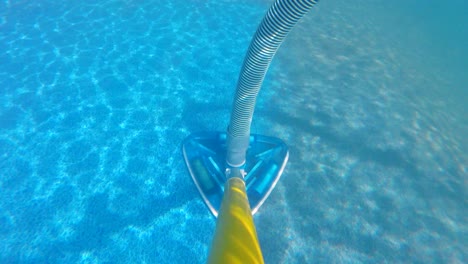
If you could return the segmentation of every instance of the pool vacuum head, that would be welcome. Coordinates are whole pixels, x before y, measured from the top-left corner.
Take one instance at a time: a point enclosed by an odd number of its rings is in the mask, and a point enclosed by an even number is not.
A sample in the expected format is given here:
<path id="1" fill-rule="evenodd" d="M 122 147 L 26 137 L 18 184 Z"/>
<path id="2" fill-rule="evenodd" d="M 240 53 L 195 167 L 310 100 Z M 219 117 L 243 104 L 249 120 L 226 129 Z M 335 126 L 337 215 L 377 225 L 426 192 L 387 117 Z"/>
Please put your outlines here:
<path id="1" fill-rule="evenodd" d="M 183 152 L 186 164 L 195 183 L 204 201 L 214 216 L 217 216 L 223 196 L 225 183 L 229 176 L 231 168 L 226 165 L 226 148 L 227 134 L 220 132 L 205 132 L 201 133 L 195 133 L 186 138 L 183 144 Z M 241 168 L 243 178 L 245 182 L 247 194 L 252 214 L 255 214 L 273 189 L 280 177 L 288 160 L 288 149 L 285 143 L 281 139 L 253 134 L 250 137 L 249 147 L 247 151 L 245 164 Z"/>

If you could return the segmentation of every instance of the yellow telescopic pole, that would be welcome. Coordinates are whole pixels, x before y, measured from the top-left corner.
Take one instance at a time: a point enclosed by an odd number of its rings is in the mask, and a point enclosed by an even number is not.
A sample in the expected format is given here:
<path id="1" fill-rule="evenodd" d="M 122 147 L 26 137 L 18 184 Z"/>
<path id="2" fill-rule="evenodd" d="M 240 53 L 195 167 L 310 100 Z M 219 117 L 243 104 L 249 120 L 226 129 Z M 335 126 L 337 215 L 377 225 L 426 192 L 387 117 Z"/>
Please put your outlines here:
<path id="1" fill-rule="evenodd" d="M 219 215 L 217 220 L 215 236 L 212 243 L 208 260 L 208 264 L 238 264 L 264 263 L 262 254 L 258 240 L 246 192 L 245 182 L 240 178 L 234 177 L 227 180 L 225 186 L 225 190 Z"/>

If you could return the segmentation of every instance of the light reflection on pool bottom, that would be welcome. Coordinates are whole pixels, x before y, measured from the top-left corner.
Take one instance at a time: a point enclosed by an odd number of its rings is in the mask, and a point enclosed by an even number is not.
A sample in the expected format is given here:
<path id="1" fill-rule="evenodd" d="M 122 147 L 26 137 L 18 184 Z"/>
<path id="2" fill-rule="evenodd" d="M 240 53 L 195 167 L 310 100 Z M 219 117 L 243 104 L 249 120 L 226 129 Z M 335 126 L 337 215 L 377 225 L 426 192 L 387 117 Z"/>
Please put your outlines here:
<path id="1" fill-rule="evenodd" d="M 465 230 L 463 208 L 465 203 L 463 178 L 466 173 L 465 140 L 460 132 L 466 130 L 461 106 L 457 105 L 451 87 L 459 84 L 440 76 L 426 75 L 424 71 L 434 71 L 431 64 L 424 68 L 413 68 L 421 53 L 401 59 L 402 53 L 381 37 L 377 24 L 358 24 L 358 19 L 338 8 L 321 3 L 322 13 L 317 13 L 318 18 L 307 17 L 290 36 L 277 55 L 277 61 L 265 82 L 264 99 L 254 118 L 258 127 L 285 140 L 291 149 L 290 160 L 278 187 L 258 214 L 260 240 L 268 252 L 265 257 L 267 262 L 294 263 L 360 262 L 413 262 L 462 261 L 464 254 L 463 234 Z M 315 22 L 325 17 L 324 27 L 317 27 Z M 271 230 L 282 239 L 272 240 L 270 236 Z M 261 229 L 269 230 L 268 234 L 262 234 Z M 284 237 L 279 235 L 285 226 Z"/>
<path id="2" fill-rule="evenodd" d="M 113 262 L 204 263 L 216 222 L 205 207 L 183 163 L 180 143 L 188 134 L 198 131 L 222 130 L 226 128 L 237 75 L 250 38 L 268 3 L 219 1 L 202 3 L 173 1 L 166 4 L 109 1 L 97 3 L 15 3 L 0 12 L 0 58 L 3 63 L 0 67 L 0 145 L 0 209 L 0 262 Z M 290 161 L 277 187 L 256 215 L 257 230 L 267 263 L 359 262 L 417 262 L 460 261 L 465 258 L 463 200 L 467 160 L 463 136 L 466 129 L 458 106 L 438 88 L 453 85 L 442 75 L 434 76 L 409 63 L 422 54 L 401 58 L 405 53 L 386 41 L 377 24 L 353 14 L 366 11 L 345 2 L 338 5 L 323 1 L 299 25 L 280 49 L 260 94 L 253 124 L 253 132 L 283 138 L 291 148 Z"/>

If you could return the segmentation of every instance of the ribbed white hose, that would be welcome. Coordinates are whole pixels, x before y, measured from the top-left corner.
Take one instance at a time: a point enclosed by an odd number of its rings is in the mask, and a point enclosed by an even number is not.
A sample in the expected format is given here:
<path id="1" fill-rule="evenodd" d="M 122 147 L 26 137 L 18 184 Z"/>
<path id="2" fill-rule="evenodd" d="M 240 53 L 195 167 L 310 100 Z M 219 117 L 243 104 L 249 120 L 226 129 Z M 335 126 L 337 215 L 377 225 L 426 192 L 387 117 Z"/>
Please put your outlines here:
<path id="1" fill-rule="evenodd" d="M 245 162 L 246 151 L 249 145 L 250 127 L 257 97 L 266 73 L 274 55 L 289 32 L 302 16 L 314 5 L 319 1 L 309 0 L 277 0 L 270 8 L 261 23 L 254 36 L 248 49 L 238 81 L 237 88 L 232 110 L 230 122 L 227 133 L 228 134 L 227 164 L 233 167 L 237 167 L 242 166 Z"/>

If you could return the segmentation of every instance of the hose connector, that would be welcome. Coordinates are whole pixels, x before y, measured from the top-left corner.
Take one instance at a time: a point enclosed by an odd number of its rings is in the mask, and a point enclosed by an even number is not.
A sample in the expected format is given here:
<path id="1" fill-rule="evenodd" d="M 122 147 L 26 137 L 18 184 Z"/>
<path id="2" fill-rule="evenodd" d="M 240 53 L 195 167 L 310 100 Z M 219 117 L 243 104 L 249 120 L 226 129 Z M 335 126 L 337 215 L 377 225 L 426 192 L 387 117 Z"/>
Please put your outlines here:
<path id="1" fill-rule="evenodd" d="M 246 153 L 249 146 L 250 140 L 250 135 L 248 134 L 244 136 L 233 136 L 230 131 L 228 127 L 227 138 L 227 147 L 226 162 L 228 166 L 237 168 L 243 166 L 246 160 Z"/>

